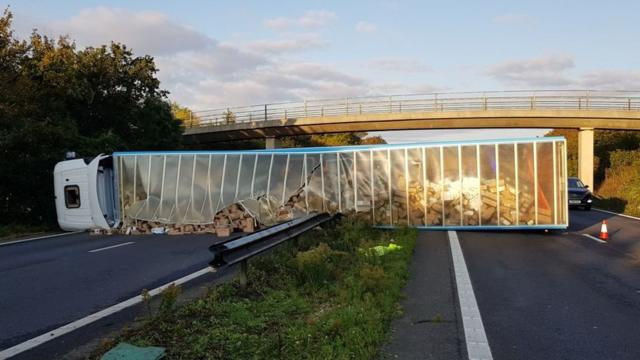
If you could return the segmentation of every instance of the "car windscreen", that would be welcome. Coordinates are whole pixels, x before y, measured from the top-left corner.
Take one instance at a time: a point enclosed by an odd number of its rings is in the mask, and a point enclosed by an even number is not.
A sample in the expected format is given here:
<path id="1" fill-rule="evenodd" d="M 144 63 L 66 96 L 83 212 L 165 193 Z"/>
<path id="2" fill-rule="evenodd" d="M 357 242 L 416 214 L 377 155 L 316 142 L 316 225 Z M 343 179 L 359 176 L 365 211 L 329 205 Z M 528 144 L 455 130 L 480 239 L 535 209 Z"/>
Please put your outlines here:
<path id="1" fill-rule="evenodd" d="M 571 188 L 584 188 L 584 184 L 578 179 L 573 178 L 569 178 L 568 181 L 568 187 Z"/>

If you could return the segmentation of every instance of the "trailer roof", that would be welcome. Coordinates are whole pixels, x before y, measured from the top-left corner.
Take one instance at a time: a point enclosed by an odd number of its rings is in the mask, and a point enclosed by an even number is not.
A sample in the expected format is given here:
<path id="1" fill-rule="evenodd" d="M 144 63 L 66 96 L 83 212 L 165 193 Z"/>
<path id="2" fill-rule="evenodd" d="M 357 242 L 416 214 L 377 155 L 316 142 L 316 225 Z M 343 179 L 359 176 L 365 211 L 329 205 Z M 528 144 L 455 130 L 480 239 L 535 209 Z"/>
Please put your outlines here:
<path id="1" fill-rule="evenodd" d="M 162 151 L 130 151 L 114 152 L 113 156 L 157 155 L 182 154 L 249 154 L 272 153 L 313 153 L 344 152 L 368 150 L 381 150 L 401 148 L 412 148 L 469 145 L 498 144 L 502 144 L 544 142 L 565 141 L 565 137 L 559 136 L 552 137 L 536 137 L 474 140 L 458 141 L 430 141 L 409 143 L 391 144 L 360 145 L 340 146 L 314 147 L 286 148 L 265 149 L 243 150 L 184 150 Z"/>

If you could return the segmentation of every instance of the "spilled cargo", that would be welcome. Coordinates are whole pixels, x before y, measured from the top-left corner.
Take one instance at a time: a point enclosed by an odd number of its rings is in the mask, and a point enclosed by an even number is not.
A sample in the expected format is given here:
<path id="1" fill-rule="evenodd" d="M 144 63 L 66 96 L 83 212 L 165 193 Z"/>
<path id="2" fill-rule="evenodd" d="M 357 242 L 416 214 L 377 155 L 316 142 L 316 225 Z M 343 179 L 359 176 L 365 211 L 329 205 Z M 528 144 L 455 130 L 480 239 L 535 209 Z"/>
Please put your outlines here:
<path id="1" fill-rule="evenodd" d="M 558 137 L 452 142 L 429 142 L 412 144 L 280 149 L 245 151 L 123 152 L 98 157 L 86 165 L 88 183 L 84 192 L 63 175 L 66 170 L 78 172 L 79 162 L 70 167 L 60 163 L 56 168 L 57 209 L 61 227 L 71 229 L 85 228 L 120 229 L 126 232 L 149 233 L 160 226 L 170 233 L 247 232 L 314 212 L 340 213 L 365 219 L 378 226 L 413 226 L 432 229 L 471 229 L 566 228 L 568 223 L 566 153 L 565 139 Z M 68 213 L 82 208 L 82 200 L 76 209 L 63 201 L 76 195 L 65 193 L 70 186 L 89 199 L 86 209 L 99 208 L 98 221 L 85 220 L 77 225 L 64 219 L 76 219 Z"/>

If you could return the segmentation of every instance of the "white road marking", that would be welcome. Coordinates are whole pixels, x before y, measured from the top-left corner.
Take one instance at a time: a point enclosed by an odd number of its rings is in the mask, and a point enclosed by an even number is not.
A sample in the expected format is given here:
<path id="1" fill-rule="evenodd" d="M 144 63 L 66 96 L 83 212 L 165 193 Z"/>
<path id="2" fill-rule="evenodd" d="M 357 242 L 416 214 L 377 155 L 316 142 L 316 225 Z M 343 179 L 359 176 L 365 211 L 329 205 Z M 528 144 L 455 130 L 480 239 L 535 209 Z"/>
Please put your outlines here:
<path id="1" fill-rule="evenodd" d="M 492 355 L 485 331 L 480 313 L 474 293 L 465 261 L 456 231 L 448 231 L 457 289 L 463 325 L 468 356 L 469 359 L 474 359 L 493 360 Z"/>
<path id="2" fill-rule="evenodd" d="M 38 237 L 25 239 L 6 242 L 4 242 L 0 243 L 0 247 L 1 246 L 20 243 L 49 238 L 57 237 L 76 234 L 83 232 L 84 231 L 76 231 L 74 232 L 68 232 L 56 234 L 41 236 Z"/>
<path id="3" fill-rule="evenodd" d="M 640 220 L 640 218 L 629 215 L 618 213 L 617 213 L 610 211 L 597 208 L 591 208 L 594 210 L 601 212 L 615 215 L 619 216 L 636 220 Z"/>
<path id="4" fill-rule="evenodd" d="M 127 245 L 134 244 L 134 242 L 125 242 L 127 243 L 123 243 L 115 245 L 105 247 L 91 250 L 87 252 L 89 252 L 92 253 L 110 249 L 119 247 Z"/>
<path id="5" fill-rule="evenodd" d="M 601 243 L 605 243 L 607 242 L 596 237 L 589 234 L 582 234 L 582 236 L 584 236 Z"/>
<path id="6" fill-rule="evenodd" d="M 56 338 L 118 312 L 122 310 L 142 302 L 142 294 L 134 297 L 92 314 L 51 331 L 4 350 L 0 351 L 0 360 L 3 360 L 34 348 Z M 172 284 L 180 285 L 206 274 L 216 271 L 209 267 L 207 267 L 198 271 L 161 286 L 149 291 L 149 296 L 154 296 L 162 292 Z"/>

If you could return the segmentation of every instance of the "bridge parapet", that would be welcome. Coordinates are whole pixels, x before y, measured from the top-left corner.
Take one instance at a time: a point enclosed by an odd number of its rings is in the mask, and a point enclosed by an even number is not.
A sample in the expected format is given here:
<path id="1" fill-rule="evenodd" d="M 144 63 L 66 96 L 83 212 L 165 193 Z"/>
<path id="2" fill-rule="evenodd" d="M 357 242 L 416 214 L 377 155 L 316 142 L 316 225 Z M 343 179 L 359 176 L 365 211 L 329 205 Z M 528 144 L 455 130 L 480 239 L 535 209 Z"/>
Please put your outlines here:
<path id="1" fill-rule="evenodd" d="M 253 127 L 272 126 L 275 121 L 283 121 L 282 125 L 286 126 L 287 121 L 297 119 L 376 114 L 409 113 L 440 113 L 444 112 L 514 110 L 569 110 L 578 111 L 599 110 L 640 112 L 640 92 L 631 91 L 553 90 L 539 91 L 463 92 L 361 97 L 266 104 L 199 111 L 193 113 L 197 121 L 186 122 L 185 127 L 190 128 L 208 127 L 212 131 L 216 131 L 215 127 L 220 126 L 243 124 Z"/>

